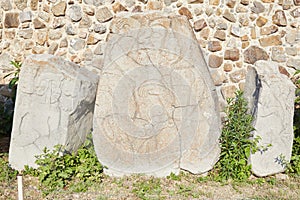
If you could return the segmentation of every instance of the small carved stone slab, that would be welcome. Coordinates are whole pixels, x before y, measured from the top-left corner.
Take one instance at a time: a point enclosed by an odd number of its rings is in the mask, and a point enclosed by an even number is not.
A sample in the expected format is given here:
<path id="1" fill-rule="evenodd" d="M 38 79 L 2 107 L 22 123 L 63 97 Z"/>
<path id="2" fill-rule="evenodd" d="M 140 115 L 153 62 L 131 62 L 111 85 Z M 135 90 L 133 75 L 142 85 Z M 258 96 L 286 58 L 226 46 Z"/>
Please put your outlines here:
<path id="1" fill-rule="evenodd" d="M 92 129 L 92 121 L 96 90 L 98 81 L 98 76 L 81 67 L 56 56 L 46 55 L 34 55 L 27 58 L 24 62 L 21 70 L 17 93 L 12 134 L 9 156 L 9 161 L 13 168 L 20 170 L 23 169 L 25 164 L 36 168 L 35 160 L 35 156 L 42 154 L 45 147 L 52 149 L 54 145 L 60 144 L 65 146 L 68 151 L 76 150 L 85 140 L 86 134 Z"/>
<path id="2" fill-rule="evenodd" d="M 292 151 L 293 135 L 293 119 L 294 109 L 295 87 L 288 77 L 280 73 L 278 69 L 278 65 L 274 62 L 264 61 L 256 61 L 255 67 L 249 69 L 246 80 L 245 93 L 245 97 L 248 101 L 250 110 L 255 118 L 253 125 L 255 129 L 253 138 L 259 136 L 261 139 L 259 143 L 260 149 L 255 153 L 250 155 L 250 163 L 252 166 L 253 173 L 258 176 L 266 176 L 282 172 L 284 171 L 285 163 L 290 161 Z M 265 148 L 269 145 L 273 145 L 271 147 Z"/>
<path id="3" fill-rule="evenodd" d="M 153 12 L 148 14 L 120 15 L 112 20 L 111 29 L 104 55 L 104 66 L 100 77 L 96 99 L 93 136 L 96 153 L 101 163 L 109 168 L 104 171 L 109 175 L 119 176 L 137 173 L 159 176 L 168 176 L 171 172 L 177 173 L 182 169 L 195 173 L 202 173 L 211 169 L 217 160 L 220 152 L 218 140 L 220 133 L 220 118 L 218 108 L 218 102 L 214 86 L 200 48 L 189 23 L 186 17 Z"/>

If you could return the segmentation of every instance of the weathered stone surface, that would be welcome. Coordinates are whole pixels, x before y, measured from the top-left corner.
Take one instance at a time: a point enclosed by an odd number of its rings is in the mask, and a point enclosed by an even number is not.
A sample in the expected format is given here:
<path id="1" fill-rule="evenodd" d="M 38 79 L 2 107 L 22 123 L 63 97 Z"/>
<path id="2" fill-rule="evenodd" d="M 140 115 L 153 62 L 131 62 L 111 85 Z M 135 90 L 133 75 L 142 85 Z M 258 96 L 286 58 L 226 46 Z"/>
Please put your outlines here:
<path id="1" fill-rule="evenodd" d="M 300 17 L 300 7 L 297 7 L 291 11 L 291 15 L 295 18 L 296 18 Z"/>
<path id="2" fill-rule="evenodd" d="M 217 30 L 214 35 L 214 38 L 216 38 L 222 41 L 225 41 L 226 37 L 226 33 L 224 32 L 225 31 Z"/>
<path id="3" fill-rule="evenodd" d="M 288 67 L 289 67 L 299 70 L 300 68 L 300 59 L 290 58 L 286 61 L 288 62 L 286 63 Z"/>
<path id="4" fill-rule="evenodd" d="M 225 51 L 224 55 L 224 59 L 226 60 L 230 60 L 235 61 L 239 60 L 240 54 L 240 53 L 239 49 L 235 48 L 233 49 L 229 49 Z"/>
<path id="5" fill-rule="evenodd" d="M 94 30 L 95 32 L 100 34 L 104 34 L 106 31 L 107 30 L 105 25 L 101 24 L 95 24 L 94 26 Z"/>
<path id="6" fill-rule="evenodd" d="M 257 14 L 261 13 L 265 11 L 265 7 L 264 6 L 261 2 L 255 1 L 254 0 L 253 5 L 255 6 L 251 7 L 251 11 Z"/>
<path id="7" fill-rule="evenodd" d="M 233 98 L 235 97 L 235 94 L 237 90 L 237 87 L 233 85 L 229 85 L 227 86 L 223 86 L 221 89 L 221 93 L 224 99 Z"/>
<path id="8" fill-rule="evenodd" d="M 62 27 L 66 24 L 65 17 L 56 17 L 58 18 L 54 18 L 52 23 L 53 29 L 61 28 Z"/>
<path id="9" fill-rule="evenodd" d="M 30 0 L 30 7 L 33 11 L 37 10 L 38 6 L 38 4 L 39 0 Z"/>
<path id="10" fill-rule="evenodd" d="M 29 28 L 27 29 L 23 29 L 19 31 L 18 32 L 18 33 L 21 38 L 28 39 L 32 38 L 33 34 L 33 29 Z"/>
<path id="11" fill-rule="evenodd" d="M 1 0 L 0 2 L 1 8 L 5 11 L 11 10 L 12 8 L 11 2 L 7 0 Z"/>
<path id="12" fill-rule="evenodd" d="M 296 47 L 287 47 L 286 46 L 285 51 L 287 54 L 288 55 L 292 56 L 296 56 L 298 52 L 299 56 L 300 54 L 300 48 L 298 51 Z"/>
<path id="13" fill-rule="evenodd" d="M 163 2 L 162 1 L 150 0 L 147 2 L 147 9 L 150 10 L 162 10 L 163 6 Z"/>
<path id="14" fill-rule="evenodd" d="M 285 161 L 289 162 L 291 157 L 293 138 L 293 123 L 295 87 L 288 77 L 278 72 L 278 66 L 275 62 L 261 61 L 255 62 L 255 67 L 249 69 L 247 76 L 244 97 L 248 100 L 251 113 L 254 116 L 255 120 L 253 124 L 255 131 L 253 131 L 254 137 L 260 136 L 259 146 L 266 146 L 270 143 L 272 146 L 266 149 L 260 149 L 254 154 L 250 154 L 250 163 L 252 166 L 253 173 L 258 176 L 266 176 L 284 171 L 284 164 L 281 158 L 284 155 Z"/>
<path id="15" fill-rule="evenodd" d="M 244 69 L 240 69 L 231 73 L 230 74 L 230 78 L 233 83 L 237 83 L 243 80 L 245 80 L 246 74 L 246 70 Z"/>
<path id="16" fill-rule="evenodd" d="M 27 7 L 27 0 L 14 0 L 15 4 L 18 9 L 23 10 Z"/>
<path id="17" fill-rule="evenodd" d="M 7 13 L 5 14 L 4 25 L 5 28 L 16 28 L 18 27 L 20 22 L 19 19 L 19 13 L 14 12 L 12 13 Z"/>
<path id="18" fill-rule="evenodd" d="M 106 22 L 112 19 L 113 16 L 110 10 L 106 7 L 102 7 L 98 9 L 97 8 L 95 15 L 96 19 L 100 22 L 102 22 L 100 23 Z"/>
<path id="19" fill-rule="evenodd" d="M 194 29 L 196 32 L 200 31 L 204 28 L 207 27 L 207 23 L 206 23 L 205 19 L 201 19 L 194 22 Z"/>
<path id="20" fill-rule="evenodd" d="M 116 13 L 123 11 L 127 11 L 127 10 L 121 3 L 117 2 L 113 4 L 112 7 L 113 12 Z"/>
<path id="21" fill-rule="evenodd" d="M 192 19 L 193 17 L 192 13 L 190 12 L 188 8 L 184 7 L 181 7 L 178 11 L 179 14 L 182 15 L 186 16 L 188 19 Z"/>
<path id="22" fill-rule="evenodd" d="M 280 45 L 282 44 L 281 37 L 280 35 L 273 35 L 271 36 L 270 36 L 262 38 L 259 39 L 260 44 L 262 47 L 273 46 Z"/>
<path id="23" fill-rule="evenodd" d="M 278 31 L 278 27 L 276 25 L 272 25 L 270 26 L 261 28 L 260 30 L 260 34 L 263 35 L 269 35 L 277 32 Z"/>
<path id="24" fill-rule="evenodd" d="M 281 62 L 285 62 L 287 58 L 286 59 L 285 50 L 283 47 L 272 47 L 272 55 L 271 57 L 273 61 Z"/>
<path id="25" fill-rule="evenodd" d="M 70 45 L 72 48 L 73 49 L 76 51 L 78 51 L 84 48 L 85 44 L 85 40 L 84 40 L 80 38 L 75 38 L 71 40 L 70 41 Z"/>
<path id="26" fill-rule="evenodd" d="M 257 26 L 261 27 L 265 25 L 268 21 L 268 19 L 264 17 L 260 16 L 259 16 L 256 21 Z"/>
<path id="27" fill-rule="evenodd" d="M 294 0 L 294 4 L 297 6 L 300 6 L 300 0 Z"/>
<path id="28" fill-rule="evenodd" d="M 42 154 L 45 147 L 52 149 L 55 145 L 60 144 L 65 145 L 68 151 L 74 151 L 84 142 L 86 135 L 92 127 L 92 121 L 96 90 L 97 86 L 97 76 L 83 68 L 62 59 L 62 58 L 49 55 L 34 55 L 27 58 L 23 63 L 18 86 L 12 135 L 9 155 L 9 161 L 12 167 L 19 170 L 23 169 L 25 164 L 36 168 L 35 160 L 35 156 Z"/>
<path id="29" fill-rule="evenodd" d="M 56 4 L 52 7 L 52 11 L 53 15 L 57 17 L 60 16 L 65 16 L 66 6 L 66 2 L 64 1 L 60 1 L 60 2 Z"/>
<path id="30" fill-rule="evenodd" d="M 245 50 L 244 55 L 244 60 L 246 63 L 253 64 L 257 61 L 260 60 L 268 60 L 269 58 L 269 57 L 265 50 L 262 49 L 256 46 L 250 46 L 249 48 Z"/>
<path id="31" fill-rule="evenodd" d="M 288 30 L 286 36 L 286 42 L 290 44 L 295 44 L 297 39 L 297 30 L 289 29 Z M 300 34 L 300 30 L 299 28 L 299 32 Z"/>
<path id="32" fill-rule="evenodd" d="M 213 69 L 215 70 L 211 70 L 210 73 L 211 75 L 215 86 L 219 86 L 223 84 L 222 83 L 226 81 L 227 79 L 224 72 L 222 70 L 218 69 Z"/>
<path id="33" fill-rule="evenodd" d="M 62 29 L 53 29 L 55 30 L 51 29 L 50 28 L 48 36 L 50 40 L 57 40 L 61 38 L 62 36 Z"/>
<path id="34" fill-rule="evenodd" d="M 231 34 L 237 37 L 240 37 L 244 35 L 243 29 L 239 26 L 241 25 L 235 24 L 231 26 Z"/>
<path id="35" fill-rule="evenodd" d="M 26 12 L 21 12 L 19 16 L 20 20 L 21 23 L 28 22 L 30 22 L 32 19 L 32 12 L 30 11 L 24 11 Z"/>
<path id="36" fill-rule="evenodd" d="M 92 22 L 89 16 L 85 14 L 84 14 L 80 22 L 79 23 L 79 28 L 90 28 L 92 24 Z"/>
<path id="37" fill-rule="evenodd" d="M 213 68 L 217 68 L 221 66 L 223 62 L 223 58 L 219 56 L 213 54 L 212 53 L 209 57 L 208 63 L 209 67 Z"/>
<path id="38" fill-rule="evenodd" d="M 208 50 L 214 52 L 222 50 L 222 46 L 220 42 L 218 41 L 209 41 L 208 44 Z"/>
<path id="39" fill-rule="evenodd" d="M 82 11 L 80 6 L 78 5 L 73 5 L 72 7 L 71 5 L 68 11 L 68 14 L 72 21 L 77 22 L 81 20 L 82 16 Z"/>
<path id="40" fill-rule="evenodd" d="M 223 15 L 224 18 L 231 22 L 236 22 L 236 19 L 234 14 L 229 11 L 229 9 L 226 9 Z"/>
<path id="41" fill-rule="evenodd" d="M 102 71 L 98 89 L 95 111 L 93 135 L 95 150 L 101 163 L 108 167 L 104 172 L 116 176 L 127 174 L 138 173 L 150 174 L 157 176 L 167 176 L 172 172 L 177 174 L 182 169 L 195 173 L 201 173 L 210 170 L 218 158 L 219 152 L 218 138 L 220 134 L 220 120 L 218 111 L 218 103 L 214 89 L 213 82 L 210 77 L 207 66 L 200 50 L 192 29 L 186 17 L 155 13 L 148 13 L 114 18 L 110 28 L 111 32 L 106 47 Z M 125 30 L 120 24 L 126 24 Z"/>
<path id="42" fill-rule="evenodd" d="M 279 26 L 285 26 L 287 25 L 287 21 L 286 17 L 284 13 L 285 12 L 281 10 L 277 10 L 273 16 L 272 17 L 273 23 Z"/>

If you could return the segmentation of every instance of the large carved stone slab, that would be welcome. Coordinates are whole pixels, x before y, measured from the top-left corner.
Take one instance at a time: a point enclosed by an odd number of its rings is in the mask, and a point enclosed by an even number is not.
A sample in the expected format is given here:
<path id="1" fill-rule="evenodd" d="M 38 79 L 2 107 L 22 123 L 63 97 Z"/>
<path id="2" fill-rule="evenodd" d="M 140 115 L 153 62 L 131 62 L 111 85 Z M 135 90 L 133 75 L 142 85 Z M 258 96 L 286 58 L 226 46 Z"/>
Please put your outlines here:
<path id="1" fill-rule="evenodd" d="M 20 75 L 17 94 L 11 142 L 9 154 L 9 161 L 13 168 L 19 169 L 23 169 L 24 165 L 35 167 L 35 155 L 41 154 L 44 148 L 52 149 L 54 145 L 59 144 L 65 145 L 68 151 L 72 151 L 77 149 L 84 141 L 87 133 L 91 131 L 93 113 L 98 77 L 85 69 L 64 60 L 62 58 L 49 55 L 34 55 L 29 57 L 24 61 Z"/>
<path id="2" fill-rule="evenodd" d="M 250 161 L 253 173 L 258 176 L 266 176 L 284 171 L 285 163 L 290 161 L 292 149 L 293 137 L 293 119 L 294 109 L 295 87 L 288 77 L 280 73 L 279 73 L 277 64 L 273 62 L 263 61 L 257 61 L 254 67 L 249 69 L 246 80 L 245 97 L 248 100 L 250 109 L 255 118 L 254 125 L 255 130 L 253 133 L 255 137 L 259 136 L 261 139 L 259 143 L 260 150 L 250 156 Z M 270 143 L 272 146 L 266 149 L 261 147 L 267 147 Z"/>
<path id="3" fill-rule="evenodd" d="M 141 173 L 158 176 L 166 176 L 172 172 L 177 173 L 182 169 L 195 173 L 202 173 L 210 170 L 217 160 L 220 152 L 218 141 L 220 134 L 220 121 L 217 96 L 213 84 L 200 48 L 188 21 L 185 16 L 169 16 L 158 13 L 151 13 L 147 14 L 137 14 L 129 16 L 119 16 L 112 20 L 110 35 L 105 52 L 104 63 L 98 87 L 95 109 L 93 138 L 96 152 L 101 163 L 108 167 L 104 173 L 117 176 L 135 173 Z"/>

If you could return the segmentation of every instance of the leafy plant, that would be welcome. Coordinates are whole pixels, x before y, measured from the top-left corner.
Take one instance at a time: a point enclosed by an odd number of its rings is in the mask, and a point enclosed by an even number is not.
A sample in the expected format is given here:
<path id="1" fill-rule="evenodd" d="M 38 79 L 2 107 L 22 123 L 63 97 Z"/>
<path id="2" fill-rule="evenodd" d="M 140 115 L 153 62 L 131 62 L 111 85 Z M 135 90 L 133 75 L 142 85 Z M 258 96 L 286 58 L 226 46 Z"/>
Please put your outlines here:
<path id="1" fill-rule="evenodd" d="M 152 176 L 152 178 L 146 181 L 142 181 L 136 182 L 133 184 L 133 188 L 132 192 L 136 194 L 138 197 L 139 198 L 144 200 L 149 199 L 156 199 L 155 197 L 157 197 L 157 199 L 162 199 L 164 197 L 160 197 L 160 195 L 162 191 L 160 180 L 161 179 L 153 178 Z"/>
<path id="2" fill-rule="evenodd" d="M 13 110 L 16 94 L 17 83 L 19 79 L 19 75 L 21 68 L 22 65 L 21 62 L 15 61 L 11 61 L 11 63 L 15 68 L 16 69 L 12 72 L 4 76 L 4 78 L 7 78 L 13 75 L 13 78 L 10 80 L 9 84 L 9 88 L 12 89 L 12 93 L 13 95 L 11 98 L 12 110 L 8 110 L 6 105 L 5 104 L 1 102 L 0 105 L 0 135 L 8 135 L 11 133 L 13 120 Z M 6 101 L 9 102 L 9 100 Z"/>
<path id="3" fill-rule="evenodd" d="M 227 115 L 227 118 L 225 122 L 223 127 L 222 132 L 220 139 L 221 148 L 221 152 L 219 161 L 216 165 L 214 171 L 215 179 L 219 181 L 228 180 L 230 179 L 235 180 L 246 180 L 251 174 L 251 165 L 248 164 L 248 159 L 251 153 L 253 153 L 258 150 L 258 142 L 260 138 L 253 138 L 253 135 L 251 133 L 254 129 L 252 125 L 253 117 L 248 113 L 247 102 L 243 97 L 243 93 L 239 90 L 236 94 L 236 98 L 229 98 L 227 101 L 228 105 L 225 111 Z"/>
<path id="4" fill-rule="evenodd" d="M 62 145 L 56 145 L 53 151 L 51 151 L 45 148 L 43 154 L 38 156 L 37 157 L 36 163 L 39 167 L 37 169 L 33 169 L 26 166 L 25 169 L 25 174 L 30 174 L 38 177 L 44 194 L 48 194 L 55 190 L 67 187 L 69 187 L 77 192 L 86 191 L 91 184 L 97 182 L 101 182 L 103 167 L 99 162 L 94 151 L 92 143 L 90 136 L 83 146 L 78 149 L 76 153 L 68 153 Z"/>
<path id="5" fill-rule="evenodd" d="M 16 179 L 16 177 L 18 173 L 19 172 L 11 168 L 8 162 L 8 157 L 7 153 L 0 153 L 0 182 L 9 182 Z"/>
<path id="6" fill-rule="evenodd" d="M 296 70 L 295 74 L 291 78 L 294 83 L 296 87 L 295 95 L 296 97 L 295 101 L 294 120 L 294 136 L 293 145 L 292 154 L 290 162 L 287 166 L 288 171 L 290 174 L 294 174 L 300 176 L 300 70 Z"/>
<path id="7" fill-rule="evenodd" d="M 13 77 L 10 81 L 9 83 L 9 87 L 12 88 L 16 85 L 19 80 L 19 75 L 21 70 L 22 64 L 21 62 L 17 61 L 11 61 L 11 66 L 12 64 L 15 68 L 16 69 L 3 77 L 6 78 L 12 75 L 13 75 Z"/>

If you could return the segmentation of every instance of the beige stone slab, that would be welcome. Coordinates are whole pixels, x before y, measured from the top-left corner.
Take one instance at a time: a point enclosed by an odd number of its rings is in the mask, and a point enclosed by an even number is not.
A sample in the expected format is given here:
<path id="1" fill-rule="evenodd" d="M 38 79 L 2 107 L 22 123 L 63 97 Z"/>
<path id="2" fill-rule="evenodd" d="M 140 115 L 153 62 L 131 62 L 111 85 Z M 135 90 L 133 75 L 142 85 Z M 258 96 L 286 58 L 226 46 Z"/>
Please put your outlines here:
<path id="1" fill-rule="evenodd" d="M 120 15 L 112 20 L 111 30 L 104 54 L 104 65 L 100 78 L 96 100 L 93 137 L 96 153 L 101 163 L 108 167 L 105 172 L 110 175 L 119 176 L 137 173 L 159 176 L 168 176 L 171 172 L 177 173 L 182 169 L 195 173 L 202 173 L 211 169 L 217 160 L 220 151 L 218 141 L 220 134 L 220 120 L 218 108 L 218 102 L 214 86 L 200 48 L 196 40 L 191 26 L 185 17 L 174 15 L 170 16 L 157 12 L 152 12 L 147 14 Z"/>
<path id="2" fill-rule="evenodd" d="M 55 56 L 46 55 L 39 55 L 29 56 L 22 65 L 18 87 L 16 101 L 12 134 L 9 156 L 9 161 L 13 168 L 20 170 L 24 168 L 24 165 L 35 167 L 35 156 L 42 154 L 45 147 L 52 149 L 54 145 L 60 144 L 65 146 L 67 150 L 72 151 L 76 150 L 85 140 L 87 133 L 89 133 L 92 127 L 92 121 L 95 98 L 95 94 L 97 87 L 98 76 L 77 65 Z"/>

